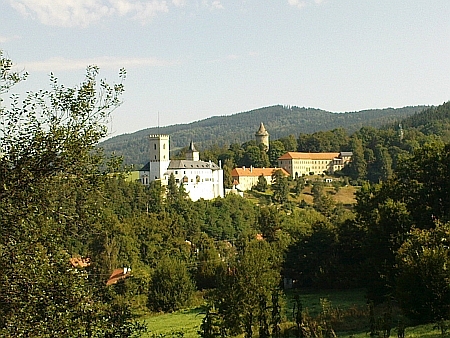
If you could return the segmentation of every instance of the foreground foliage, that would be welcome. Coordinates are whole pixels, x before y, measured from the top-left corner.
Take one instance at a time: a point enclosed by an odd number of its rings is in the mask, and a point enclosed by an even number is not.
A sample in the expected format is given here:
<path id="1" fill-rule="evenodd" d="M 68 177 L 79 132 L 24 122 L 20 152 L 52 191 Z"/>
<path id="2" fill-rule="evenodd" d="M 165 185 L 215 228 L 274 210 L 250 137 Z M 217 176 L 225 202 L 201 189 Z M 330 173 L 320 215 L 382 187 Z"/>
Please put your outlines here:
<path id="1" fill-rule="evenodd" d="M 98 170 L 103 157 L 93 147 L 105 134 L 104 122 L 110 111 L 120 103 L 119 97 L 123 90 L 122 84 L 111 86 L 102 81 L 98 84 L 96 78 L 99 70 L 95 67 L 88 67 L 85 80 L 79 87 L 67 88 L 59 84 L 56 78 L 51 75 L 51 90 L 29 93 L 22 102 L 18 96 L 12 95 L 8 108 L 0 101 L 0 223 L 1 230 L 0 249 L 0 304 L 0 336 L 16 336 L 48 337 L 58 335 L 69 337 L 89 336 L 94 337 L 133 336 L 142 326 L 131 321 L 131 314 L 126 306 L 107 302 L 107 295 L 87 271 L 72 266 L 69 261 L 72 253 L 67 245 L 69 237 L 83 236 L 83 232 L 75 233 L 70 230 L 92 227 L 98 218 L 99 206 L 92 206 L 86 201 L 96 195 L 104 177 Z M 0 54 L 0 94 L 8 92 L 14 84 L 25 77 L 12 71 L 12 62 Z M 72 203 L 80 197 L 86 199 Z"/>

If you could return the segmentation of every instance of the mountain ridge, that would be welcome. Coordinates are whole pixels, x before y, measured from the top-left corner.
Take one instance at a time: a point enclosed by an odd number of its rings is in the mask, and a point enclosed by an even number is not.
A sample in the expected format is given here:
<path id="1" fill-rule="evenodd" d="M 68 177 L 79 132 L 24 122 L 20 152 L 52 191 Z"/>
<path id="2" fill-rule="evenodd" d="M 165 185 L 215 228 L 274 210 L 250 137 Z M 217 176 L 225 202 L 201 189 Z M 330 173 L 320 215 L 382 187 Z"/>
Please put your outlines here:
<path id="1" fill-rule="evenodd" d="M 270 135 L 271 140 L 273 140 L 293 134 L 296 138 L 301 133 L 310 133 L 342 128 L 351 133 L 365 126 L 377 127 L 398 122 L 407 117 L 429 108 L 429 106 L 410 106 L 399 108 L 369 109 L 353 112 L 335 113 L 315 108 L 276 105 L 228 115 L 212 116 L 204 119 L 183 124 L 178 124 L 161 127 L 153 127 L 140 130 L 133 133 L 117 135 L 98 144 L 105 149 L 105 153 L 113 153 L 123 156 L 125 164 L 134 164 L 139 165 L 148 161 L 148 146 L 147 137 L 151 134 L 168 134 L 171 138 L 171 149 L 175 150 L 187 146 L 192 139 L 200 150 L 215 146 L 221 146 L 236 143 L 240 144 L 253 139 L 260 122 L 264 123 Z"/>

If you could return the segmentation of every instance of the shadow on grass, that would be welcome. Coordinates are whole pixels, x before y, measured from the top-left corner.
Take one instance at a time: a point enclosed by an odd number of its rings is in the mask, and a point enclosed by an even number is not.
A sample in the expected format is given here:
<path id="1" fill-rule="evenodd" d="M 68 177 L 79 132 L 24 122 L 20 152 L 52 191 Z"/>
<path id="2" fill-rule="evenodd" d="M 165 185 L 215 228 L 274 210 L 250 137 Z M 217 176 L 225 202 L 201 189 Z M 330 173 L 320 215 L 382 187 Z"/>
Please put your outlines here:
<path id="1" fill-rule="evenodd" d="M 184 309 L 176 312 L 178 312 L 178 313 L 194 315 L 200 315 L 206 313 L 206 306 L 199 306 L 197 307 L 188 309 Z"/>

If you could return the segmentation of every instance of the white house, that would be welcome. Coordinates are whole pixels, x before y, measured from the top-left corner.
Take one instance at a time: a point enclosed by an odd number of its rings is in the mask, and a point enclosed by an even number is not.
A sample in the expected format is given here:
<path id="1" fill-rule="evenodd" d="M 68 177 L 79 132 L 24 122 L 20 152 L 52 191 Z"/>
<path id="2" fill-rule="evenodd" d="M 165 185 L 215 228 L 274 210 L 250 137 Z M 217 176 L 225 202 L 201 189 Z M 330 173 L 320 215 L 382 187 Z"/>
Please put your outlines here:
<path id="1" fill-rule="evenodd" d="M 183 184 L 185 190 L 191 199 L 195 201 L 202 198 L 207 200 L 224 196 L 223 175 L 223 171 L 221 167 L 211 161 L 207 162 L 199 160 L 199 152 L 196 150 L 193 142 L 191 142 L 189 149 L 186 153 L 186 160 L 170 160 L 169 155 L 169 135 L 150 135 L 150 160 L 139 172 L 140 181 L 146 185 L 155 180 L 160 180 L 162 185 L 166 187 L 170 174 L 174 175 L 176 183 L 180 185 Z"/>

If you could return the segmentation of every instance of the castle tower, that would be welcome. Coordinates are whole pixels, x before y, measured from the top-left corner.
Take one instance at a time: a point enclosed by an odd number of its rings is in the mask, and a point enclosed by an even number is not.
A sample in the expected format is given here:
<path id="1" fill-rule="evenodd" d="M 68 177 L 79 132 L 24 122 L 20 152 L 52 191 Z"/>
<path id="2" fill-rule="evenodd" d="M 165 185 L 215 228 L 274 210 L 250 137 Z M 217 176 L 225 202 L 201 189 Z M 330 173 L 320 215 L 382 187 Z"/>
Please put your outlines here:
<path id="1" fill-rule="evenodd" d="M 186 151 L 186 160 L 197 161 L 199 161 L 199 153 L 196 149 L 194 144 L 192 140 L 190 143 L 190 145 L 188 151 Z"/>
<path id="2" fill-rule="evenodd" d="M 269 134 L 265 128 L 263 122 L 261 122 L 258 130 L 255 134 L 256 141 L 257 145 L 262 144 L 264 144 L 267 151 L 269 148 Z"/>
<path id="3" fill-rule="evenodd" d="M 149 135 L 150 143 L 150 151 L 149 176 L 151 182 L 158 179 L 163 179 L 164 174 L 167 170 L 170 163 L 169 152 L 169 135 Z"/>

